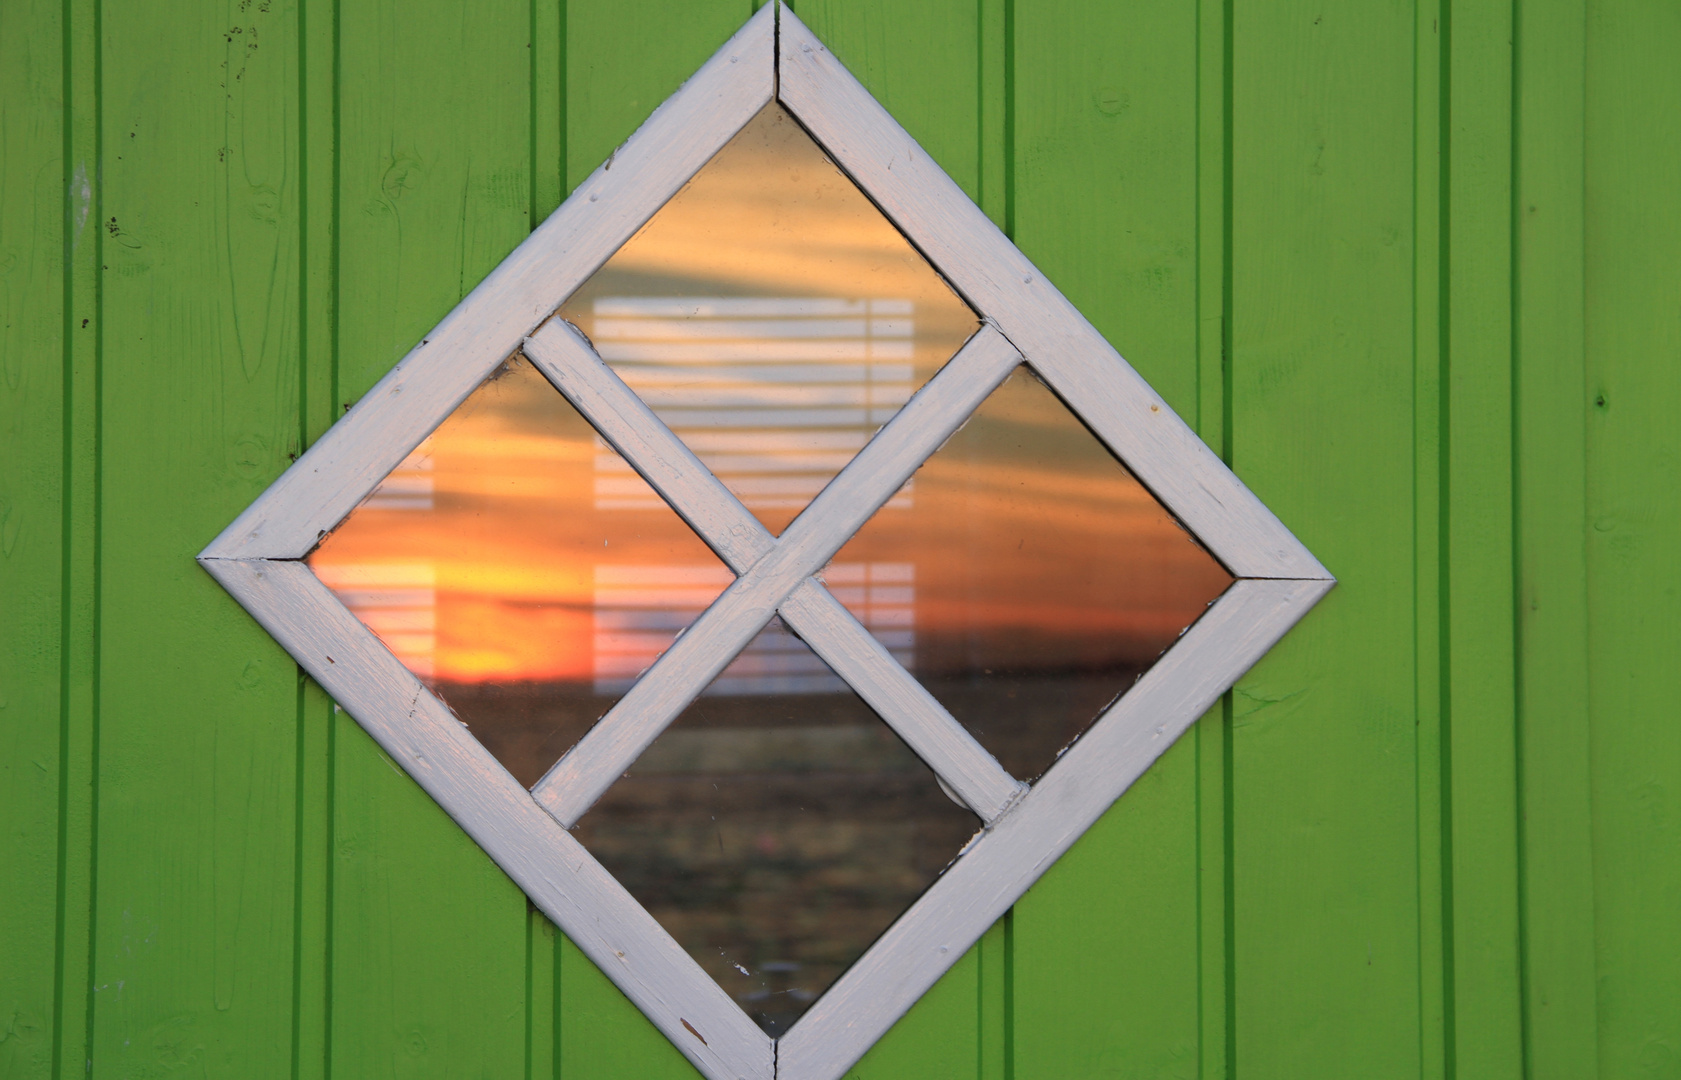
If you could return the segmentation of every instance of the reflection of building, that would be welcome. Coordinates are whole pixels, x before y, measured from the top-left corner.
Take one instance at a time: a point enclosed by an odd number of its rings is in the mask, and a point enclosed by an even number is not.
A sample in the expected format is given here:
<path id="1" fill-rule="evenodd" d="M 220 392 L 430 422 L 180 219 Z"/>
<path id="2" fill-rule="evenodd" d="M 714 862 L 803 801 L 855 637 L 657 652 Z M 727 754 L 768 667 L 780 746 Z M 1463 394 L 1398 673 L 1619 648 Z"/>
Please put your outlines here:
<path id="1" fill-rule="evenodd" d="M 661 566 L 614 564 L 595 567 L 594 689 L 597 695 L 621 695 L 733 578 L 722 566 Z M 903 665 L 914 666 L 914 565 L 906 563 L 832 564 L 823 575 L 832 590 Z M 779 620 L 773 620 L 709 687 L 705 693 L 731 695 L 832 693 L 846 690 L 845 684 L 790 634 Z"/>
<path id="2" fill-rule="evenodd" d="M 601 355 L 656 413 L 750 509 L 784 511 L 801 509 L 914 392 L 914 305 L 910 300 L 779 297 L 665 297 L 607 296 L 592 302 L 591 336 Z M 597 508 L 647 508 L 657 497 L 617 454 L 598 443 L 595 490 Z M 908 504 L 909 488 L 894 501 Z"/>

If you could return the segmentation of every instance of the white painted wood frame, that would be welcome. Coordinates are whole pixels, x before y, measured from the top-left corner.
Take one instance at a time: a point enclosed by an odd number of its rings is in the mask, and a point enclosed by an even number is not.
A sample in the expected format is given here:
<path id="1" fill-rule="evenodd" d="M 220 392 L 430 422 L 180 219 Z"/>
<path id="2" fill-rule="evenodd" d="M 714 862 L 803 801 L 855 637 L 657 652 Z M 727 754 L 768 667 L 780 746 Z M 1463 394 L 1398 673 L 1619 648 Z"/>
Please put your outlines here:
<path id="1" fill-rule="evenodd" d="M 199 555 L 202 564 L 486 851 L 709 1080 L 837 1080 L 1126 789 L 1144 770 L 1334 584 L 1329 574 L 960 190 L 790 11 L 768 3 L 358 404 Z M 527 356 L 740 576 L 534 791 L 528 793 L 300 560 L 523 341 Z M 777 539 L 764 528 L 554 311 L 773 97 L 790 111 L 986 321 L 982 329 Z M 1008 775 L 820 583 L 821 566 L 1023 358 L 1239 580 L 1030 790 Z M 775 613 L 877 710 L 987 825 L 962 855 L 778 1041 L 771 1040 L 565 829 Z"/>

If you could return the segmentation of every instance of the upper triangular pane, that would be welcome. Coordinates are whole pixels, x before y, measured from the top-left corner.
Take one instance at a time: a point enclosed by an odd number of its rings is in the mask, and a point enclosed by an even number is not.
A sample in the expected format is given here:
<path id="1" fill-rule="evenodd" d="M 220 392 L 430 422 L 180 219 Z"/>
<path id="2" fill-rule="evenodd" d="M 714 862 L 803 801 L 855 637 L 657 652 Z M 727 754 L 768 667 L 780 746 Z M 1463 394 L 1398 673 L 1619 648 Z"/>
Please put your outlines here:
<path id="1" fill-rule="evenodd" d="M 449 705 L 480 741 L 523 784 L 530 786 L 620 697 L 625 689 L 732 580 L 729 570 L 525 358 L 516 356 L 488 379 L 308 557 L 312 570 L 401 661 Z"/>
<path id="2" fill-rule="evenodd" d="M 567 301 L 560 314 L 586 332 L 601 355 L 769 529 L 779 533 L 870 437 L 980 326 L 977 316 L 783 108 L 772 103 L 761 112 Z"/>

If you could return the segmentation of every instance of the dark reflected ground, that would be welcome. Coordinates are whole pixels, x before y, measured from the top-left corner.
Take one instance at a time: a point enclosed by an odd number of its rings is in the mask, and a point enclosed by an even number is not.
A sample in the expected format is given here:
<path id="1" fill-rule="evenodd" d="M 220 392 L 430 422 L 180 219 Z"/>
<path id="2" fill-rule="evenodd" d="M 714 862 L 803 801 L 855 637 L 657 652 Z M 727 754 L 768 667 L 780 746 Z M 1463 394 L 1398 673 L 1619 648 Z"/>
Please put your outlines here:
<path id="1" fill-rule="evenodd" d="M 707 696 L 693 704 L 581 821 L 575 832 L 586 846 L 767 1032 L 779 1036 L 951 862 L 980 826 L 979 819 L 944 796 L 933 775 L 855 694 Z"/>

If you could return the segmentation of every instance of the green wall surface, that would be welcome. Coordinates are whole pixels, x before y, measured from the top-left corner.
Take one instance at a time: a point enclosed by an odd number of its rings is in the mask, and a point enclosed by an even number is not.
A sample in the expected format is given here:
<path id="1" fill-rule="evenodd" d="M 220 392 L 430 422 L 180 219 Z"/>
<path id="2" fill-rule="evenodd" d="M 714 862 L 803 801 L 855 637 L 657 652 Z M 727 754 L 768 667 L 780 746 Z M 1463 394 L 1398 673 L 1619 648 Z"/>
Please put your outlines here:
<path id="1" fill-rule="evenodd" d="M 1681 663 L 1681 282 L 1681 7 L 1652 0 L 1323 4 L 1320 0 L 797 0 L 798 12 L 905 126 L 1335 574 L 1341 585 L 1137 784 L 852 1071 L 869 1080 L 1132 1078 L 1677 1078 L 1681 1061 Z M 751 13 L 751 0 L 5 0 L 0 5 L 0 1078 L 685 1078 L 694 1070 L 191 558 L 393 364 Z"/>

